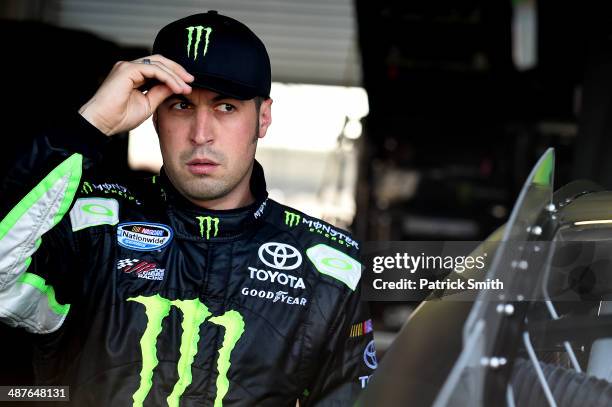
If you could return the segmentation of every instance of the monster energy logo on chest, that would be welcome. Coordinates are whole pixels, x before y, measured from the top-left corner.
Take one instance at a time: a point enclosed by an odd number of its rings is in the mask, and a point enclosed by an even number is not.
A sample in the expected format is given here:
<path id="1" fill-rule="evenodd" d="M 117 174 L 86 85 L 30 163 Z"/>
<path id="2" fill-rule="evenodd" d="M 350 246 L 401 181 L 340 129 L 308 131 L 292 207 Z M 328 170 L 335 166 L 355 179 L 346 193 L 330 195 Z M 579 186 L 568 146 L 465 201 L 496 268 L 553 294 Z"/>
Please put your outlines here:
<path id="1" fill-rule="evenodd" d="M 212 313 L 199 299 L 185 300 L 169 300 L 157 294 L 149 297 L 141 296 L 127 299 L 144 305 L 147 318 L 147 325 L 140 342 L 143 364 L 140 376 L 140 385 L 133 397 L 133 407 L 141 407 L 152 386 L 153 372 L 159 361 L 157 357 L 157 340 L 162 330 L 162 322 L 169 314 L 173 306 L 179 309 L 183 314 L 182 325 L 182 333 L 180 343 L 180 356 L 177 367 L 179 377 L 167 399 L 168 407 L 178 407 L 181 397 L 192 381 L 192 365 L 199 348 L 198 344 L 200 337 L 200 326 L 207 321 L 225 329 L 222 345 L 218 352 L 217 366 L 216 395 L 214 403 L 214 407 L 221 407 L 223 398 L 227 394 L 229 387 L 229 381 L 227 375 L 231 364 L 230 359 L 232 351 L 244 332 L 244 321 L 242 316 L 239 312 L 232 310 L 226 312 L 220 316 L 211 317 Z"/>
<path id="2" fill-rule="evenodd" d="M 213 232 L 213 237 L 217 236 L 219 228 L 219 218 L 215 217 L 207 216 L 201 217 L 203 216 L 199 216 L 195 218 L 199 221 L 200 234 L 202 238 L 206 234 L 206 239 L 210 239 L 211 230 Z"/>
<path id="3" fill-rule="evenodd" d="M 300 215 L 292 212 L 288 211 L 285 210 L 285 224 L 291 227 L 298 225 L 300 221 Z"/>
<path id="4" fill-rule="evenodd" d="M 190 53 L 193 41 L 194 32 L 195 30 L 195 41 L 193 47 L 193 58 L 194 62 L 197 59 L 198 53 L 197 53 L 200 42 L 201 42 L 202 32 L 205 31 L 204 45 L 202 53 L 202 58 L 206 55 L 209 43 L 210 34 L 212 33 L 212 28 L 208 27 L 200 26 L 192 26 L 185 28 L 188 32 L 187 45 L 187 56 L 191 57 Z"/>

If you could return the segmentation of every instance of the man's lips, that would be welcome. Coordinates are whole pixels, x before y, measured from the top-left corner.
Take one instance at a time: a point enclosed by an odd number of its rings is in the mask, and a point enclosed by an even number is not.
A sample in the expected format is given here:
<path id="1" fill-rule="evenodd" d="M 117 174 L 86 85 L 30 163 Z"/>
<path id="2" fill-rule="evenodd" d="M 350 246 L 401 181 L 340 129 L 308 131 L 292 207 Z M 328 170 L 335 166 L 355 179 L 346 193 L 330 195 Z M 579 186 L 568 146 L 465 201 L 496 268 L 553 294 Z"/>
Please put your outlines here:
<path id="1" fill-rule="evenodd" d="M 209 159 L 203 158 L 195 158 L 186 163 L 189 165 L 200 164 L 206 164 L 217 165 L 219 164 Z"/>
<path id="2" fill-rule="evenodd" d="M 186 163 L 189 170 L 192 174 L 199 175 L 204 175 L 209 174 L 215 170 L 219 165 L 219 164 L 211 160 L 207 159 L 193 159 Z"/>

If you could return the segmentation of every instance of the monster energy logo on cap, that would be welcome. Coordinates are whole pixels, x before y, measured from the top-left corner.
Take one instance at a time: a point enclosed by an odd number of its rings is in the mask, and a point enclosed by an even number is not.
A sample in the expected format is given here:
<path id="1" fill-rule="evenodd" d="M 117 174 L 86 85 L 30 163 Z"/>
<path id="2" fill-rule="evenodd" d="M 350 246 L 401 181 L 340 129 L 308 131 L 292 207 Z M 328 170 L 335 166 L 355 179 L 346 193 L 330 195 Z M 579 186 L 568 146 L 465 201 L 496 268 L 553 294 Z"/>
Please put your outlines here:
<path id="1" fill-rule="evenodd" d="M 285 223 L 286 225 L 291 227 L 295 226 L 299 224 L 301 218 L 299 214 L 296 214 L 289 211 L 285 211 Z"/>
<path id="2" fill-rule="evenodd" d="M 203 238 L 206 234 L 206 239 L 210 239 L 210 234 L 214 227 L 213 237 L 216 237 L 218 233 L 219 218 L 215 217 L 207 216 L 201 217 L 203 216 L 199 216 L 195 218 L 199 220 L 200 234 Z"/>
<path id="3" fill-rule="evenodd" d="M 208 27 L 200 26 L 191 26 L 186 28 L 188 32 L 187 45 L 187 56 L 191 57 L 190 53 L 193 40 L 194 29 L 196 34 L 195 42 L 193 48 L 193 60 L 195 61 L 197 58 L 198 53 L 197 52 L 201 39 L 203 30 L 206 32 L 204 41 L 204 46 L 202 54 L 202 58 L 206 55 L 209 43 L 210 34 L 212 33 L 212 28 Z"/>
<path id="4" fill-rule="evenodd" d="M 244 320 L 241 314 L 234 310 L 229 310 L 219 316 L 213 316 L 208 307 L 198 299 L 184 300 L 170 300 L 157 295 L 147 297 L 143 296 L 134 297 L 126 299 L 144 305 L 147 322 L 146 327 L 140 340 L 140 344 L 143 362 L 140 374 L 140 386 L 133 395 L 133 407 L 142 407 L 145 400 L 153 384 L 153 376 L 159 361 L 157 355 L 158 339 L 164 328 L 162 322 L 170 313 L 171 307 L 176 307 L 183 315 L 181 326 L 183 331 L 181 336 L 179 348 L 180 356 L 177 366 L 178 374 L 178 379 L 167 399 L 168 407 L 178 407 L 182 396 L 192 382 L 192 366 L 197 353 L 206 348 L 207 343 L 199 343 L 201 326 L 207 322 L 224 328 L 224 332 L 221 346 L 218 350 L 216 388 L 215 407 L 221 407 L 223 399 L 228 392 L 230 383 L 227 375 L 231 364 L 231 353 L 244 332 L 245 326 Z"/>

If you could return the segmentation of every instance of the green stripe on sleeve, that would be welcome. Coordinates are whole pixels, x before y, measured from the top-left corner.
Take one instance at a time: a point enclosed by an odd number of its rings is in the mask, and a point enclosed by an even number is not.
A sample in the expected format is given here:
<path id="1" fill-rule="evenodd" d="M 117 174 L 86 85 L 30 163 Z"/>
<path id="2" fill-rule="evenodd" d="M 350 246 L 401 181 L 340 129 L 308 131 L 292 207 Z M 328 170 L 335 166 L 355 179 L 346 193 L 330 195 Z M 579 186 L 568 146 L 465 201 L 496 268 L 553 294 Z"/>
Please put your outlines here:
<path id="1" fill-rule="evenodd" d="M 54 169 L 21 200 L 5 217 L 0 223 L 0 241 L 6 235 L 17 222 L 47 191 L 53 187 L 56 182 L 68 174 L 69 176 L 69 181 L 58 211 L 54 216 L 53 221 L 53 226 L 57 224 L 67 211 L 77 191 L 82 172 L 82 155 L 75 153 L 65 160 Z"/>
<path id="2" fill-rule="evenodd" d="M 67 315 L 70 307 L 70 304 L 63 305 L 58 303 L 55 297 L 55 293 L 53 287 L 46 284 L 45 280 L 41 277 L 35 274 L 25 272 L 27 273 L 22 274 L 18 280 L 18 282 L 25 284 L 31 285 L 41 292 L 47 296 L 49 307 L 54 313 L 61 315 Z"/>

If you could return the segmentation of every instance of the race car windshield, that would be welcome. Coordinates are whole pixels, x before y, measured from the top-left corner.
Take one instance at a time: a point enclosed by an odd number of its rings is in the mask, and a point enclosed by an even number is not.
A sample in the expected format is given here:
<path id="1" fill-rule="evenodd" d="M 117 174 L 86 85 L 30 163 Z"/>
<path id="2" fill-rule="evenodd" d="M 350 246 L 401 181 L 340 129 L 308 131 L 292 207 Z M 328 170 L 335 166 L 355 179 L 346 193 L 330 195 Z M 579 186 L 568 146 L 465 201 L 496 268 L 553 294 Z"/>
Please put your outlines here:
<path id="1" fill-rule="evenodd" d="M 492 394 L 499 397 L 499 391 L 491 386 L 485 386 L 489 366 L 508 363 L 508 360 L 499 359 L 494 356 L 500 345 L 500 331 L 505 329 L 504 308 L 501 313 L 499 306 L 511 306 L 525 299 L 524 297 L 506 298 L 503 293 L 483 290 L 477 298 L 463 327 L 463 349 L 460 356 L 448 377 L 434 404 L 438 407 L 445 406 L 484 405 L 497 405 L 486 399 Z M 538 223 L 540 215 L 552 205 L 554 162 L 554 151 L 550 148 L 540 159 L 533 169 L 522 190 L 508 222 L 503 232 L 502 241 L 506 243 L 540 240 L 547 231 Z M 533 267 L 526 273 L 517 273 L 515 266 L 518 254 L 513 250 L 508 250 L 516 245 L 502 245 L 497 251 L 485 278 L 503 277 L 509 284 L 507 290 L 513 293 L 520 292 L 521 288 L 532 289 L 536 286 L 539 278 Z M 544 259 L 548 253 L 540 252 L 538 257 Z"/>

